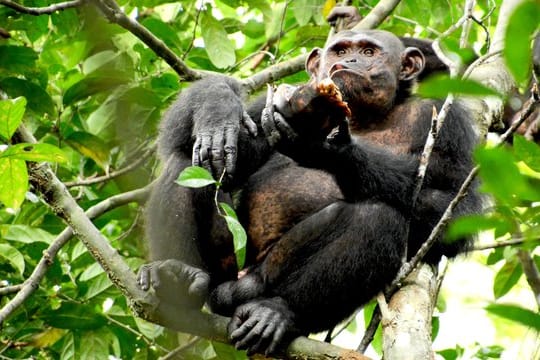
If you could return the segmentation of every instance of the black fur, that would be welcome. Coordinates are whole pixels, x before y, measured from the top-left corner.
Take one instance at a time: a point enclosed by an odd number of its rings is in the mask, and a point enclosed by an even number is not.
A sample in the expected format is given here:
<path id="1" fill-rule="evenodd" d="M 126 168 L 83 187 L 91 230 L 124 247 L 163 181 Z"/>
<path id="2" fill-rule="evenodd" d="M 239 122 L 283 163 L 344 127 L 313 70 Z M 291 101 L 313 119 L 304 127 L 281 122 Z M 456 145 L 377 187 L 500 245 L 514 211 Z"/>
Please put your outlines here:
<path id="1" fill-rule="evenodd" d="M 211 77 L 197 82 L 182 94 L 165 117 L 159 141 L 164 170 L 155 187 L 148 205 L 148 234 L 152 263 L 146 266 L 139 278 L 144 289 L 164 273 L 173 274 L 184 264 L 193 266 L 182 271 L 177 281 L 197 280 L 196 290 L 183 295 L 174 284 L 156 290 L 163 300 L 179 306 L 198 304 L 206 292 L 198 290 L 205 281 L 210 289 L 209 302 L 214 312 L 234 317 L 228 330 L 235 344 L 250 351 L 274 352 L 277 347 L 294 336 L 327 329 L 345 318 L 383 289 L 396 276 L 406 244 L 412 256 L 427 237 L 472 167 L 471 154 L 475 139 L 468 115 L 459 104 L 454 104 L 440 133 L 416 207 L 411 209 L 411 198 L 420 156 L 430 127 L 433 107 L 440 108 L 440 102 L 416 99 L 398 87 L 394 108 L 385 115 L 356 112 L 356 120 L 376 118 L 382 122 L 400 118 L 391 112 L 401 104 L 415 114 L 413 126 L 407 131 L 411 139 L 408 151 L 398 154 L 360 134 L 341 141 L 315 141 L 300 134 L 293 139 L 284 136 L 276 147 L 288 157 L 276 153 L 266 140 L 261 123 L 264 99 L 257 100 L 247 111 L 259 129 L 257 134 L 250 133 L 242 125 L 244 108 L 239 83 L 227 77 Z M 214 189 L 210 187 L 194 190 L 181 187 L 174 183 L 180 170 L 191 164 L 194 156 L 218 178 L 222 170 L 232 168 L 224 159 L 223 145 L 229 144 L 228 152 L 236 154 L 234 173 L 225 179 L 228 190 L 234 189 L 237 210 L 249 234 L 259 234 L 250 228 L 255 219 L 268 225 L 261 234 L 269 237 L 268 243 L 259 244 L 255 235 L 250 237 L 248 272 L 237 280 L 231 236 L 214 208 Z M 425 260 L 434 263 L 443 255 L 454 256 L 468 247 L 469 238 L 448 245 L 439 240 Z M 260 194 L 288 198 L 286 221 L 273 221 L 278 211 L 270 196 L 261 206 L 269 206 L 269 210 L 257 208 L 253 199 Z M 480 202 L 474 190 L 456 210 L 456 215 L 478 211 Z M 230 132 L 238 135 L 237 142 L 222 139 Z M 388 39 L 388 33 L 369 32 L 370 36 Z M 193 145 L 202 142 L 205 148 L 193 155 Z M 296 173 L 320 183 L 303 183 Z M 411 221 L 409 239 L 404 238 L 409 217 Z M 226 193 L 220 193 L 221 200 L 234 203 Z M 387 49 L 398 58 L 401 49 Z M 173 259 L 175 265 L 164 264 L 165 259 Z M 209 274 L 209 279 L 205 279 L 198 268 Z M 271 232 L 275 223 L 279 231 Z"/>

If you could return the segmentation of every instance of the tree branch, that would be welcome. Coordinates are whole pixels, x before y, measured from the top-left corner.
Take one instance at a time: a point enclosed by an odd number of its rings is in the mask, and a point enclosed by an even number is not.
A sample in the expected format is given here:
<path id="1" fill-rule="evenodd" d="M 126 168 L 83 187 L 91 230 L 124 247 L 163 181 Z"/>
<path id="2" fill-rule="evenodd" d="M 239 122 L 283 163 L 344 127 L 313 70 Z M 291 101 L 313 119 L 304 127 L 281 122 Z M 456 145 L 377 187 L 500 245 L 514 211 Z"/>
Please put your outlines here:
<path id="1" fill-rule="evenodd" d="M 375 28 L 381 24 L 390 14 L 400 2 L 400 0 L 380 0 L 377 4 L 358 24 L 354 26 L 353 30 L 371 29 Z"/>
<path id="2" fill-rule="evenodd" d="M 0 325 L 37 290 L 41 281 L 52 264 L 54 259 L 58 252 L 74 235 L 72 228 L 67 227 L 56 238 L 43 253 L 44 254 L 32 273 L 21 285 L 12 286 L 11 288 L 17 288 L 18 293 L 0 310 Z M 151 185 L 144 188 L 131 191 L 113 196 L 104 200 L 88 209 L 85 214 L 91 219 L 98 217 L 106 212 L 131 202 L 144 203 L 149 195 Z M 2 288 L 0 288 L 0 295 L 2 295 Z"/>
<path id="3" fill-rule="evenodd" d="M 171 66 L 184 81 L 193 81 L 203 77 L 205 73 L 197 71 L 191 69 L 160 39 L 155 36 L 147 29 L 136 21 L 130 18 L 122 11 L 114 0 L 89 0 L 100 9 L 108 20 L 119 25 L 130 32 L 138 38 Z"/>
<path id="4" fill-rule="evenodd" d="M 89 178 L 71 182 L 66 182 L 64 183 L 66 187 L 86 186 L 103 182 L 107 181 L 125 174 L 137 168 L 147 161 L 146 160 L 152 156 L 157 146 L 153 146 L 148 149 L 140 156 L 133 162 L 127 166 L 118 170 L 102 176 L 98 176 L 93 178 Z"/>
<path id="5" fill-rule="evenodd" d="M 529 252 L 523 249 L 518 249 L 517 256 L 521 264 L 528 283 L 534 293 L 538 308 L 540 308 L 540 274 L 536 265 Z"/>
<path id="6" fill-rule="evenodd" d="M 58 3 L 45 7 L 26 7 L 10 0 L 0 0 L 0 4 L 15 10 L 18 12 L 31 15 L 37 16 L 42 15 L 51 14 L 55 12 L 77 7 L 85 3 L 86 0 L 76 0 Z"/>
<path id="7" fill-rule="evenodd" d="M 303 54 L 284 62 L 271 66 L 264 70 L 252 76 L 245 79 L 241 82 L 245 91 L 250 94 L 264 86 L 286 76 L 302 71 L 305 67 L 305 62 L 307 58 L 307 54 Z M 399 0 L 382 0 L 371 10 L 369 14 L 358 23 L 354 28 L 355 30 L 366 29 L 371 29 L 376 27 L 381 24 L 400 2 Z"/>

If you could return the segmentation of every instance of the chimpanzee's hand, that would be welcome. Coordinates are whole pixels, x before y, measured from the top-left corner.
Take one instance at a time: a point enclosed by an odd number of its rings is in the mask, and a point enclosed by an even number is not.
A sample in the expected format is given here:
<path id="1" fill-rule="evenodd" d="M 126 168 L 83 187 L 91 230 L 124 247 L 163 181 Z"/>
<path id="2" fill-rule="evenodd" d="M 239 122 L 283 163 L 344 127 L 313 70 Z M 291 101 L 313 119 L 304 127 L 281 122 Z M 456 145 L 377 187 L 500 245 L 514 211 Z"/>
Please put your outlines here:
<path id="1" fill-rule="evenodd" d="M 179 260 L 169 259 L 167 260 L 161 260 L 142 265 L 139 270 L 137 277 L 138 283 L 141 289 L 147 291 L 152 287 L 155 291 L 157 296 L 165 301 L 176 304 L 181 304 L 196 309 L 200 309 L 204 303 L 207 297 L 210 278 L 208 274 L 202 270 L 186 264 Z"/>
<path id="2" fill-rule="evenodd" d="M 252 301 L 238 307 L 235 312 L 229 324 L 228 329 L 229 337 L 237 349 L 244 349 L 248 351 L 248 354 L 259 353 L 263 353 L 267 355 L 275 353 L 278 348 L 300 334 L 294 326 L 294 315 L 283 299 L 276 297 L 275 298 L 258 300 Z"/>
<path id="3" fill-rule="evenodd" d="M 352 29 L 362 18 L 358 10 L 355 6 L 335 6 L 328 15 L 326 19 L 331 26 L 336 27 L 338 32 L 344 30 L 348 29 Z M 337 26 L 340 19 L 342 20 L 340 26 Z"/>
<path id="4" fill-rule="evenodd" d="M 242 126 L 254 137 L 257 133 L 257 127 L 245 110 L 240 95 L 239 85 L 232 80 L 221 77 L 215 77 L 196 85 L 203 88 L 197 93 L 197 88 L 193 89 L 193 108 L 191 109 L 193 122 L 193 134 L 194 141 L 192 157 L 193 165 L 203 167 L 212 173 L 215 179 L 219 179 L 225 171 L 229 180 L 234 174 L 236 165 L 238 136 Z"/>

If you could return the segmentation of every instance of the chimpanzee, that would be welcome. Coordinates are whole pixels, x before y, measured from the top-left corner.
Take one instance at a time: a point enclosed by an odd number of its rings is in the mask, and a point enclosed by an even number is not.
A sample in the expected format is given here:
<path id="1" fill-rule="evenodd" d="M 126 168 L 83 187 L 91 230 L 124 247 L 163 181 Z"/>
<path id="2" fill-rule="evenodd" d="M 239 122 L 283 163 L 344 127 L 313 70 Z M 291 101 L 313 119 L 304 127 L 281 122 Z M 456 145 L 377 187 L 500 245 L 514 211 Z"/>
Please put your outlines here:
<path id="1" fill-rule="evenodd" d="M 476 139 L 467 113 L 458 102 L 451 107 L 433 150 L 423 186 L 414 208 L 410 205 L 419 161 L 431 123 L 433 108 L 440 109 L 441 101 L 422 99 L 411 96 L 411 88 L 424 67 L 425 58 L 418 48 L 404 46 L 400 39 L 386 31 L 366 30 L 339 32 L 324 49 L 314 49 L 307 59 L 306 68 L 312 79 L 299 87 L 280 86 L 268 107 L 264 96 L 245 109 L 239 83 L 228 77 L 211 77 L 201 80 L 182 93 L 166 115 L 161 129 L 159 148 L 164 168 L 148 203 L 148 236 L 152 262 L 141 269 L 138 280 L 144 290 L 152 285 L 162 300 L 178 306 L 199 307 L 206 301 L 214 312 L 232 317 L 228 335 L 237 347 L 253 352 L 271 353 L 294 336 L 324 330 L 341 321 L 383 289 L 395 277 L 406 249 L 412 256 L 427 237 L 472 167 L 471 155 Z M 234 204 L 241 222 L 247 230 L 249 244 L 246 268 L 238 274 L 231 237 L 214 206 L 215 188 L 188 189 L 174 183 L 180 171 L 193 163 L 206 167 L 218 178 L 223 174 L 224 191 L 219 192 L 220 200 Z M 468 248 L 469 238 L 449 243 L 440 238 L 424 260 L 435 264 L 443 254 L 451 257 Z M 472 190 L 456 209 L 457 215 L 479 211 L 479 195 Z"/>

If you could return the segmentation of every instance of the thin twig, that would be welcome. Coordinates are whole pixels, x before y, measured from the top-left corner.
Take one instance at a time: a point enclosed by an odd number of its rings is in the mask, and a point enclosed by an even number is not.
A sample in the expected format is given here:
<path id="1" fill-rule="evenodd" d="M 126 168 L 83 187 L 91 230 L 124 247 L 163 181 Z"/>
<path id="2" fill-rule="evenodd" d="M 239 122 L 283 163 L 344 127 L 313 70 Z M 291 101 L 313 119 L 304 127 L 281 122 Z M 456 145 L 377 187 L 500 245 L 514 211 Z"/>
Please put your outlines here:
<path id="1" fill-rule="evenodd" d="M 88 178 L 76 181 L 64 183 L 66 187 L 86 186 L 95 184 L 105 182 L 125 174 L 137 168 L 146 162 L 146 160 L 154 154 L 155 146 L 144 152 L 138 159 L 127 166 L 118 170 L 105 175 L 92 178 Z"/>
<path id="2" fill-rule="evenodd" d="M 176 359 L 176 356 L 179 355 L 200 341 L 200 337 L 196 337 L 186 344 L 181 345 L 174 349 L 164 356 L 163 356 L 157 359 L 159 360 L 169 360 Z"/>
<path id="3" fill-rule="evenodd" d="M 23 286 L 23 284 L 17 284 L 19 285 L 14 285 L 10 286 L 0 287 L 0 296 L 2 296 L 6 295 L 20 291 Z"/>
<path id="4" fill-rule="evenodd" d="M 58 3 L 45 7 L 26 7 L 10 0 L 0 0 L 0 4 L 15 10 L 18 12 L 35 16 L 51 14 L 56 12 L 73 8 L 80 6 L 85 3 L 85 0 L 76 0 Z"/>
<path id="5" fill-rule="evenodd" d="M 521 245 L 525 243 L 529 243 L 533 245 L 540 245 L 540 238 L 531 240 L 524 238 L 513 238 L 508 240 L 498 241 L 493 243 L 481 245 L 474 246 L 470 251 L 479 251 L 495 249 L 510 246 Z"/>

